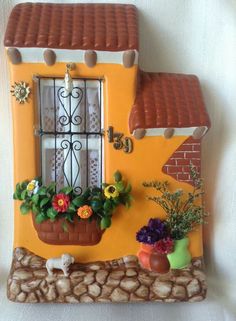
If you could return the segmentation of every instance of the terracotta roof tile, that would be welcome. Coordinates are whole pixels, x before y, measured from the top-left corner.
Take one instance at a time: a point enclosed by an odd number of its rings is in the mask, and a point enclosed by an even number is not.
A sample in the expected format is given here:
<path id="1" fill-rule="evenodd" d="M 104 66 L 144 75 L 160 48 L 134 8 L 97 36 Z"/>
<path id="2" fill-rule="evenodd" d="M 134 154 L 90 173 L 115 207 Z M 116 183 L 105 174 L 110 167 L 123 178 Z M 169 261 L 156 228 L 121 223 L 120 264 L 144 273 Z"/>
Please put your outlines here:
<path id="1" fill-rule="evenodd" d="M 129 121 L 130 132 L 132 133 L 135 129 L 142 128 L 146 129 L 151 128 L 176 128 L 189 127 L 210 126 L 210 122 L 208 114 L 206 110 L 199 82 L 197 77 L 193 75 L 189 75 L 165 73 L 154 73 L 139 71 L 137 92 L 135 102 L 131 110 Z"/>
<path id="2" fill-rule="evenodd" d="M 63 4 L 41 3 L 21 3 L 14 7 L 9 18 L 7 28 L 5 35 L 4 45 L 8 47 L 34 47 L 51 48 L 74 49 L 91 49 L 96 50 L 119 51 L 130 49 L 134 49 L 138 50 L 138 20 L 136 7 L 132 5 L 118 4 Z"/>

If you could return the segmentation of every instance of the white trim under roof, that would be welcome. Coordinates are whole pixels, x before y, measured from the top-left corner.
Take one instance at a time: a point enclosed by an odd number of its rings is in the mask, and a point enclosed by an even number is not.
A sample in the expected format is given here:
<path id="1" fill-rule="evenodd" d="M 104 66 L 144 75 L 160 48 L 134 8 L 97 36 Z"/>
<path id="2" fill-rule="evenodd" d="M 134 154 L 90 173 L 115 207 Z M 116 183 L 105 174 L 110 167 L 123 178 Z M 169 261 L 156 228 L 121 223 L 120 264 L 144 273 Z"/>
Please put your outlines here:
<path id="1" fill-rule="evenodd" d="M 194 132 L 197 128 L 200 128 L 200 126 L 196 127 L 190 127 L 176 128 L 172 128 L 174 129 L 174 133 L 173 136 L 192 136 Z M 145 136 L 164 136 L 164 132 L 169 128 L 149 128 L 145 129 Z M 207 126 L 201 126 L 201 128 L 203 127 L 204 129 L 202 136 L 204 136 L 208 129 L 208 127 Z M 133 130 L 133 134 L 134 136 L 134 132 Z"/>
<path id="2" fill-rule="evenodd" d="M 84 63 L 84 55 L 87 50 L 58 49 L 50 48 L 38 48 L 14 47 L 20 52 L 22 59 L 22 63 L 45 63 L 43 54 L 46 49 L 52 49 L 56 55 L 56 62 L 63 62 L 68 63 L 66 62 Z M 123 64 L 123 55 L 125 51 L 104 51 L 94 50 L 97 55 L 97 63 L 104 63 Z M 135 57 L 134 64 L 138 65 L 138 51 L 134 49 Z M 6 49 L 13 48 L 13 47 L 6 47 Z"/>

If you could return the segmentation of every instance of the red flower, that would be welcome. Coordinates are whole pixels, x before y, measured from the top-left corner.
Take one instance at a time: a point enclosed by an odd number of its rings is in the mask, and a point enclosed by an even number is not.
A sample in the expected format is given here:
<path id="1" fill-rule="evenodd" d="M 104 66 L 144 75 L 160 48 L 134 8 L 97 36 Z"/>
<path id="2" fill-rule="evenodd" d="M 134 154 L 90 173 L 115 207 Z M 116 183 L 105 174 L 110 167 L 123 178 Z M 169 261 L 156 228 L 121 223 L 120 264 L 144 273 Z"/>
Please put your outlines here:
<path id="1" fill-rule="evenodd" d="M 58 212 L 66 212 L 69 207 L 70 203 L 70 199 L 68 195 L 61 193 L 56 195 L 55 195 L 53 199 L 52 204 L 53 208 Z"/>
<path id="2" fill-rule="evenodd" d="M 173 250 L 174 245 L 174 241 L 169 237 L 165 238 L 164 238 L 155 243 L 154 247 L 154 251 L 155 250 L 161 254 L 168 254 L 172 252 Z"/>

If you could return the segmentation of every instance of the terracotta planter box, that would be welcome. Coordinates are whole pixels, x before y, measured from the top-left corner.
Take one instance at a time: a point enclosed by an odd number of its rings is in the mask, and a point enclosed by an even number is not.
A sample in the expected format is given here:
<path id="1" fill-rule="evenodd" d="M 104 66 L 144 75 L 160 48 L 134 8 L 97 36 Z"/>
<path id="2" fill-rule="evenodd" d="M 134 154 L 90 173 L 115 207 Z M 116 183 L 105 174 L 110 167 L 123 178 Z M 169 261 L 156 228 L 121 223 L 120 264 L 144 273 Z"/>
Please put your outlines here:
<path id="1" fill-rule="evenodd" d="M 90 220 L 81 220 L 75 219 L 74 224 L 64 220 L 64 218 L 60 218 L 51 223 L 50 219 L 38 224 L 35 221 L 35 217 L 32 213 L 33 224 L 37 232 L 39 239 L 44 242 L 49 244 L 60 245 L 79 245 L 88 246 L 95 245 L 100 242 L 104 230 L 101 230 L 96 220 L 88 221 Z M 67 231 L 63 231 L 63 222 L 65 222 L 67 227 Z"/>

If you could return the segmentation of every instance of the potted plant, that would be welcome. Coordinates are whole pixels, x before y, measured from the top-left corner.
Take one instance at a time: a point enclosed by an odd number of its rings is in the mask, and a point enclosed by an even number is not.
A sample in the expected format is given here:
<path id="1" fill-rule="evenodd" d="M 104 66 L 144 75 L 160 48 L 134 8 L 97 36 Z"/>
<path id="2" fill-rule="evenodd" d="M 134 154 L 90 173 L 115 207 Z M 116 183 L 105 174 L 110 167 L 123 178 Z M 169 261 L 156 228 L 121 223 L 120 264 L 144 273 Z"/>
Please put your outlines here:
<path id="1" fill-rule="evenodd" d="M 167 257 L 167 254 L 172 252 L 174 243 L 172 239 L 168 235 L 167 226 L 164 222 L 157 218 L 151 218 L 148 223 L 148 225 L 144 226 L 137 232 L 136 237 L 137 241 L 141 243 L 140 249 L 137 255 L 140 263 L 142 267 L 162 274 L 169 272 L 170 266 L 169 261 Z"/>
<path id="2" fill-rule="evenodd" d="M 132 198 L 131 195 L 131 185 L 124 182 L 121 174 L 118 170 L 114 175 L 114 184 L 104 184 L 100 187 L 87 188 L 82 195 L 77 195 L 71 186 L 64 187 L 60 191 L 56 192 L 56 184 L 52 182 L 49 186 L 42 185 L 41 178 L 36 178 L 30 181 L 27 180 L 17 184 L 13 197 L 16 200 L 21 200 L 20 210 L 22 215 L 32 212 L 33 223 L 40 239 L 45 242 L 50 244 L 77 245 L 95 245 L 100 241 L 104 231 L 111 226 L 112 220 L 112 216 L 116 208 L 121 204 L 130 207 Z"/>
<path id="3" fill-rule="evenodd" d="M 170 267 L 174 269 L 181 269 L 188 265 L 191 261 L 191 256 L 188 250 L 189 239 L 188 238 L 188 233 L 194 230 L 201 224 L 205 222 L 205 219 L 208 214 L 205 210 L 204 206 L 202 203 L 202 196 L 204 195 L 202 179 L 198 177 L 195 167 L 191 163 L 190 168 L 190 173 L 193 183 L 193 191 L 188 193 L 184 192 L 181 188 L 173 192 L 170 191 L 168 182 L 162 182 L 158 181 L 146 182 L 143 183 L 144 187 L 153 188 L 157 191 L 159 195 L 147 197 L 149 198 L 147 199 L 153 201 L 162 207 L 166 214 L 166 219 L 160 222 L 164 225 L 166 233 L 165 236 L 174 241 L 174 248 L 171 253 L 167 253 L 167 257 L 170 263 Z M 137 235 L 138 241 L 141 241 L 138 233 Z"/>

